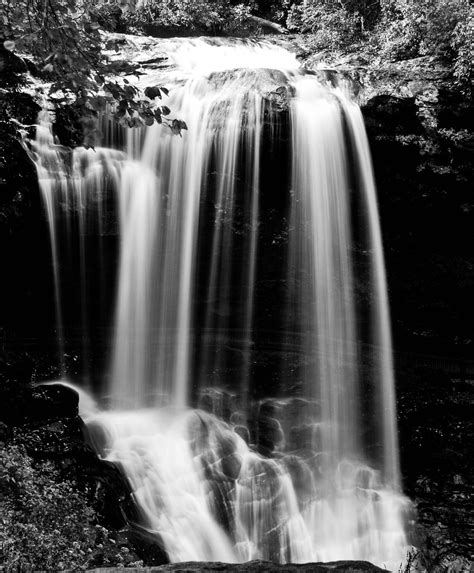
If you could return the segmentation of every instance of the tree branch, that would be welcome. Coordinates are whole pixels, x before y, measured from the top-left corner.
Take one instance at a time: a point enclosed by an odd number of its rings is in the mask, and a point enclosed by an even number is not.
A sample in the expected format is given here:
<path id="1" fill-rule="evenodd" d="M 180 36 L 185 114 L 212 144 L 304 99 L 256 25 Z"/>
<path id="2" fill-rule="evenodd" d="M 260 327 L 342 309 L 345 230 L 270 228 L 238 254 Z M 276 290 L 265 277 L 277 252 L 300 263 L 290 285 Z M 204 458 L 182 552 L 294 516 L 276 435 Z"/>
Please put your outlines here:
<path id="1" fill-rule="evenodd" d="M 257 16 L 249 15 L 248 19 L 254 22 L 263 27 L 269 28 L 273 30 L 278 33 L 284 34 L 288 33 L 288 30 L 282 26 L 278 24 Z"/>

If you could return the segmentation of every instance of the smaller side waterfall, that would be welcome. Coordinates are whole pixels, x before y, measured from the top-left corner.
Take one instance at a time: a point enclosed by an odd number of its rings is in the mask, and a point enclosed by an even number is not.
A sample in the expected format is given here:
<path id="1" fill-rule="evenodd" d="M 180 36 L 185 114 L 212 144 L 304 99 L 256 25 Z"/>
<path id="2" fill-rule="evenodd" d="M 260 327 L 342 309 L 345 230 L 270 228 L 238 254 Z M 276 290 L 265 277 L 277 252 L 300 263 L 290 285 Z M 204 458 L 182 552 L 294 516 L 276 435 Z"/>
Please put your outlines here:
<path id="1" fill-rule="evenodd" d="M 80 340 L 79 345 L 84 366 L 84 377 L 88 379 L 89 371 L 90 330 L 91 308 L 97 308 L 99 313 L 103 312 L 110 295 L 106 290 L 103 272 L 106 256 L 103 237 L 108 233 L 107 226 L 112 224 L 107 206 L 112 195 L 115 199 L 120 183 L 125 154 L 121 151 L 108 148 L 85 149 L 80 147 L 71 150 L 60 145 L 53 135 L 50 114 L 46 107 L 39 115 L 35 140 L 29 141 L 26 148 L 36 167 L 51 240 L 52 262 L 55 296 L 55 321 L 59 360 L 63 373 L 66 341 L 65 323 L 74 322 L 74 333 L 68 332 L 69 337 Z M 79 312 L 75 312 L 73 318 L 65 315 L 65 297 L 71 297 L 71 292 L 77 293 Z M 92 280 L 88 270 L 92 260 L 99 271 L 98 280 Z"/>
<path id="2" fill-rule="evenodd" d="M 58 244 L 56 233 L 57 206 L 61 197 L 68 196 L 67 190 L 70 183 L 64 169 L 64 161 L 58 148 L 55 144 L 48 112 L 44 109 L 39 116 L 36 134 L 36 139 L 32 142 L 34 155 L 32 155 L 37 170 L 40 188 L 48 221 L 52 254 L 53 275 L 55 295 L 56 331 L 60 363 L 62 373 L 64 370 L 63 360 L 64 352 L 64 339 L 59 267 Z"/>
<path id="3" fill-rule="evenodd" d="M 374 305 L 375 309 L 372 324 L 373 342 L 377 350 L 375 360 L 375 371 L 373 375 L 377 381 L 377 399 L 382 406 L 382 411 L 385 415 L 380 416 L 377 421 L 379 431 L 383 438 L 383 457 L 381 461 L 385 478 L 397 488 L 401 487 L 398 454 L 399 449 L 396 422 L 395 386 L 392 351 L 392 341 L 387 290 L 385 266 L 381 233 L 378 212 L 375 183 L 367 138 L 362 116 L 359 108 L 346 100 L 343 101 L 344 109 L 349 119 L 352 143 L 356 158 L 359 183 L 363 193 L 366 216 L 366 223 L 369 234 L 369 241 L 373 251 L 371 259 L 370 273 L 374 297 Z"/>
<path id="4" fill-rule="evenodd" d="M 400 492 L 390 325 L 381 235 L 369 150 L 359 109 L 341 90 L 300 72 L 294 55 L 266 43 L 198 39 L 165 41 L 178 67 L 166 77 L 145 76 L 143 86 L 159 82 L 172 87 L 167 105 L 189 125 L 181 139 L 162 126 L 123 132 L 122 143 L 107 141 L 109 147 L 68 152 L 55 143 L 44 112 L 32 147 L 50 227 L 59 342 L 65 340 L 64 315 L 66 292 L 63 277 L 65 250 L 58 237 L 64 237 L 78 257 L 79 293 L 85 362 L 93 292 L 89 261 L 93 253 L 87 236 L 92 227 L 98 239 L 99 261 L 115 269 L 116 308 L 108 319 L 113 328 L 109 366 L 100 397 L 108 408 L 83 413 L 94 446 L 101 456 L 119 465 L 127 478 L 144 527 L 152 531 L 173 562 L 194 560 L 238 562 L 262 558 L 282 563 L 360 559 L 398 568 L 407 547 L 404 523 L 408 502 Z M 120 237 L 116 262 L 101 246 L 112 202 Z M 359 296 L 357 286 L 363 280 L 368 296 Z"/>

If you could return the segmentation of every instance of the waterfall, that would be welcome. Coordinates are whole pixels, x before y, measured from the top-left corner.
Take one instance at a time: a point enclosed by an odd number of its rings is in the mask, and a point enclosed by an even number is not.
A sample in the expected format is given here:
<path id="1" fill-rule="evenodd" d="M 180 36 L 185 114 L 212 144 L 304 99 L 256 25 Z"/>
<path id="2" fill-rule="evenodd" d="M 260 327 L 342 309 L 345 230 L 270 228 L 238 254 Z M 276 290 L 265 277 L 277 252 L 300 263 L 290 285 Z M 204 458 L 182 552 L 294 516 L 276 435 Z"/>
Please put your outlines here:
<path id="1" fill-rule="evenodd" d="M 104 116 L 105 145 L 94 150 L 77 149 L 69 155 L 53 138 L 47 112 L 42 113 L 37 140 L 31 145 L 50 226 L 58 338 L 62 345 L 69 326 L 62 324 L 69 295 L 61 279 L 62 259 L 66 256 L 59 235 L 72 243 L 76 256 L 85 355 L 94 318 L 89 293 L 96 278 L 89 270 L 91 251 L 84 240 L 87 225 L 93 225 L 99 248 L 99 275 L 113 267 L 116 299 L 113 315 L 103 310 L 112 348 L 97 394 L 104 408 L 84 416 L 99 455 L 120 465 L 129 482 L 144 527 L 154 533 L 171 561 L 212 560 L 235 562 L 261 558 L 281 563 L 361 559 L 393 567 L 402 560 L 407 546 L 404 523 L 407 502 L 400 490 L 390 323 L 381 234 L 370 154 L 360 111 L 343 90 L 300 70 L 294 55 L 268 43 L 231 40 L 181 39 L 160 42 L 176 64 L 172 71 L 146 74 L 140 81 L 141 87 L 158 83 L 171 89 L 166 105 L 189 126 L 180 138 L 163 125 L 124 131 L 115 140 Z M 101 246 L 111 202 L 116 213 L 119 239 L 117 258 Z"/>

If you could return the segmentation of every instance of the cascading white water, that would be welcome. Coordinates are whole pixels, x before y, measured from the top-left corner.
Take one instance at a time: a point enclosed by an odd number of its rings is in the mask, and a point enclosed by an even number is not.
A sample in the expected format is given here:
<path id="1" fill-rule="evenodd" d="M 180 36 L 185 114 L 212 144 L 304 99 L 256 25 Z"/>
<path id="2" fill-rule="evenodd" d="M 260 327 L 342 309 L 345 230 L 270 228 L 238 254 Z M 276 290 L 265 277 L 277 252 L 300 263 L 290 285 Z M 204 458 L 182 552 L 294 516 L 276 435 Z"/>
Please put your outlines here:
<path id="1" fill-rule="evenodd" d="M 368 146 L 359 110 L 344 93 L 298 71 L 297 60 L 286 51 L 264 43 L 198 40 L 170 40 L 162 43 L 178 67 L 164 79 L 147 75 L 141 84 L 165 83 L 172 91 L 167 105 L 189 125 L 181 139 L 158 124 L 140 132 L 128 130 L 124 150 L 76 151 L 70 168 L 42 124 L 34 150 L 50 224 L 59 322 L 61 303 L 56 231 L 64 194 L 74 196 L 80 207 L 103 193 L 105 183 L 115 191 L 120 213 L 120 248 L 113 348 L 107 391 L 108 410 L 84 416 L 100 455 L 121 465 L 129 481 L 145 527 L 156 534 L 172 561 L 200 560 L 243 561 L 258 558 L 289 562 L 365 559 L 382 565 L 401 562 L 406 546 L 403 519 L 406 501 L 400 493 L 390 332 L 381 236 Z M 268 137 L 275 137 L 278 115 L 267 96 L 279 88 L 287 95 L 288 152 L 287 160 L 291 172 L 286 193 L 290 210 L 287 257 L 276 272 L 288 286 L 290 304 L 296 309 L 292 333 L 278 335 L 275 340 L 298 339 L 303 365 L 295 397 L 287 390 L 270 392 L 272 398 L 253 400 L 259 382 L 252 369 L 259 356 L 253 348 L 262 330 L 257 326 L 259 277 L 278 265 L 261 255 L 261 239 L 266 227 L 261 213 L 262 191 L 269 166 Z M 366 249 L 370 257 L 370 318 L 361 315 L 355 292 L 357 265 L 353 252 L 355 194 L 367 229 Z M 364 391 L 366 371 L 360 364 L 360 331 L 371 324 L 373 398 Z M 238 362 L 229 367 L 228 348 L 233 345 L 238 349 Z M 233 382 L 225 391 L 211 386 L 229 386 L 224 378 L 232 369 Z M 271 312 L 284 313 L 289 301 L 281 301 Z M 83 248 L 80 265 L 86 267 L 86 253 Z"/>

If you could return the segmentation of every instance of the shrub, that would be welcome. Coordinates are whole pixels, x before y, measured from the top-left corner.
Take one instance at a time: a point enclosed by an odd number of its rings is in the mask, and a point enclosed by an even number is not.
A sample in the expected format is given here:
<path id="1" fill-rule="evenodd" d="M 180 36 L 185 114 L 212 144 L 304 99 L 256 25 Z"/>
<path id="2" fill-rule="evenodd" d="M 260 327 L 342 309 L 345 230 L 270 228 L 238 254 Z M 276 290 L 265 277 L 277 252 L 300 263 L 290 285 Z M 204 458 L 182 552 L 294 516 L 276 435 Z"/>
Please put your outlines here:
<path id="1" fill-rule="evenodd" d="M 233 4 L 227 0 L 142 0 L 137 3 L 135 12 L 131 19 L 138 27 L 147 24 L 152 24 L 166 28 L 179 29 L 201 32 L 219 32 L 233 30 L 243 26 L 246 17 L 250 12 L 250 6 L 242 4 Z"/>
<path id="2" fill-rule="evenodd" d="M 356 11 L 350 11 L 338 2 L 330 0 L 310 0 L 301 4 L 292 6 L 289 12 L 287 23 L 288 28 L 295 31 L 314 34 L 315 47 L 324 48 L 337 47 L 355 41 L 362 36 L 362 21 L 360 13 Z"/>
<path id="3" fill-rule="evenodd" d="M 97 22 L 105 31 L 113 32 L 126 33 L 128 30 L 128 25 L 127 16 L 130 12 L 124 12 L 118 4 L 110 3 L 99 3 L 90 9 L 90 14 L 93 20 Z"/>
<path id="4" fill-rule="evenodd" d="M 468 0 L 418 0 L 414 2 L 408 2 L 404 0 L 390 0 L 384 4 L 384 16 L 382 20 L 382 27 L 385 37 L 385 51 L 396 58 L 413 57 L 421 55 L 433 55 L 453 61 L 462 53 L 469 48 L 466 43 L 469 35 L 468 30 L 461 24 L 470 21 L 472 31 L 472 9 Z M 470 47 L 472 59 L 472 42 Z"/>
<path id="5" fill-rule="evenodd" d="M 95 511 L 87 504 L 87 492 L 82 492 L 73 481 L 63 479 L 57 467 L 50 461 L 35 462 L 26 453 L 22 445 L 0 445 L 0 561 L 7 571 L 59 570 L 66 569 L 80 569 L 103 564 L 123 564 L 123 556 L 110 538 L 107 530 L 95 523 Z"/>
<path id="6" fill-rule="evenodd" d="M 250 2 L 250 5 L 253 9 L 255 13 L 270 20 L 284 25 L 290 8 L 293 3 L 293 0 L 255 0 Z"/>

